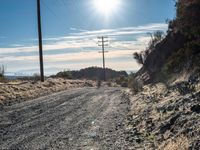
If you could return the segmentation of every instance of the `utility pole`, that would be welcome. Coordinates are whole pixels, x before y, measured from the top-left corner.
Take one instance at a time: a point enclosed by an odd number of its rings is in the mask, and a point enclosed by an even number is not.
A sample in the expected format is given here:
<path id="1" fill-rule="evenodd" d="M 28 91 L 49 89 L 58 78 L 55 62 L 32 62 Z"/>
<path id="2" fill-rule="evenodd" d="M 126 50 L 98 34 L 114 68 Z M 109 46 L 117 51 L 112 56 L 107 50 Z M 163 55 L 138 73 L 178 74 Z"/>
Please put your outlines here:
<path id="1" fill-rule="evenodd" d="M 44 73 L 43 58 L 43 53 L 42 40 L 42 36 L 41 21 L 41 17 L 40 4 L 40 0 L 37 0 L 37 13 L 38 27 L 38 36 L 39 44 L 38 42 L 39 46 L 39 54 L 40 66 L 40 70 L 41 82 L 44 82 Z"/>
<path id="2" fill-rule="evenodd" d="M 108 42 L 108 40 L 104 40 L 108 37 L 101 36 L 103 37 L 98 37 L 99 41 L 97 42 L 102 43 L 97 45 L 102 47 L 102 52 L 100 52 L 98 53 L 102 53 L 103 59 L 103 73 L 104 81 L 106 81 L 106 74 L 105 61 L 105 53 L 109 52 L 107 51 L 105 51 L 105 46 L 109 45 L 107 44 Z"/>

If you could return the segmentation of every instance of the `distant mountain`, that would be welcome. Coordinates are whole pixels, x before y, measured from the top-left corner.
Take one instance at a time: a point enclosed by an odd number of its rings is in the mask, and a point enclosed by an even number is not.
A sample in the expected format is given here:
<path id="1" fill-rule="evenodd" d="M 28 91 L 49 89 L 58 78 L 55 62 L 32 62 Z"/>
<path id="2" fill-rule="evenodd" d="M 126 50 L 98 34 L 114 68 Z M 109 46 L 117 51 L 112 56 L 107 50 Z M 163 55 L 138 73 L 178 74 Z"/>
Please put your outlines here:
<path id="1" fill-rule="evenodd" d="M 103 80 L 104 78 L 104 73 L 103 75 L 104 71 L 103 68 L 97 67 L 91 67 L 83 69 L 82 69 L 78 71 L 63 71 L 58 73 L 54 76 L 52 77 L 61 77 L 73 79 L 82 79 L 99 80 Z M 106 80 L 114 79 L 121 76 L 127 77 L 128 76 L 127 72 L 123 71 L 117 71 L 110 69 L 106 68 Z"/>

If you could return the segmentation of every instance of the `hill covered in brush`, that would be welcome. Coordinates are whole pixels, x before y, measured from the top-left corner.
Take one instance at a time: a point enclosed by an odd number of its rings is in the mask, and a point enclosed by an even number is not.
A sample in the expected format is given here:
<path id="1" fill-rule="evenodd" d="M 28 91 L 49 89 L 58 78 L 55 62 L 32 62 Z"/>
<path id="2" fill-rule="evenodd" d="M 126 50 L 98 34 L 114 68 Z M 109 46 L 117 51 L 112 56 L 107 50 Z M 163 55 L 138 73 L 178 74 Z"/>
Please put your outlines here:
<path id="1" fill-rule="evenodd" d="M 149 83 L 159 81 L 165 81 L 174 80 L 181 76 L 185 75 L 187 76 L 192 73 L 199 68 L 200 60 L 200 18 L 199 20 L 200 12 L 200 0 L 178 0 L 176 3 L 176 19 L 169 21 L 169 25 L 168 30 L 166 36 L 156 43 L 149 43 L 152 45 L 142 53 L 137 53 L 135 58 L 144 66 L 137 72 L 136 77 L 139 80 L 145 83 Z"/>
<path id="2" fill-rule="evenodd" d="M 104 72 L 103 68 L 97 67 L 90 67 L 88 68 L 83 69 L 76 71 L 63 71 L 56 74 L 55 77 L 59 77 L 73 79 L 82 79 L 99 80 L 103 80 L 104 78 Z M 107 80 L 114 79 L 121 76 L 127 77 L 129 75 L 124 71 L 117 71 L 107 68 L 106 69 L 106 78 Z"/>

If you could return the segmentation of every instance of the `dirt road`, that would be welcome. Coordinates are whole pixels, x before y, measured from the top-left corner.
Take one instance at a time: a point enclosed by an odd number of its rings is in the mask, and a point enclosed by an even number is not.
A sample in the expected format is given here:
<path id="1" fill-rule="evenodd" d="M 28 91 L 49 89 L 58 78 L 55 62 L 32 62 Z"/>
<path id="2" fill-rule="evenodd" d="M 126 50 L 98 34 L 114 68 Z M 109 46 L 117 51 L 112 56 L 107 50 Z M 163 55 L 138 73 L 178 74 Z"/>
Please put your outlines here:
<path id="1" fill-rule="evenodd" d="M 25 102 L 8 107 L 4 107 L 0 112 L 0 149 L 10 149 L 21 150 L 25 149 L 30 150 L 45 149 L 49 149 L 78 150 L 76 149 L 85 150 L 94 150 L 98 149 L 105 150 L 111 149 L 115 150 L 120 149 L 126 149 L 125 134 L 124 136 L 123 124 L 128 111 L 128 100 L 120 88 L 111 88 L 103 87 L 99 89 L 93 88 L 88 88 L 76 89 L 62 92 L 37 99 Z"/>

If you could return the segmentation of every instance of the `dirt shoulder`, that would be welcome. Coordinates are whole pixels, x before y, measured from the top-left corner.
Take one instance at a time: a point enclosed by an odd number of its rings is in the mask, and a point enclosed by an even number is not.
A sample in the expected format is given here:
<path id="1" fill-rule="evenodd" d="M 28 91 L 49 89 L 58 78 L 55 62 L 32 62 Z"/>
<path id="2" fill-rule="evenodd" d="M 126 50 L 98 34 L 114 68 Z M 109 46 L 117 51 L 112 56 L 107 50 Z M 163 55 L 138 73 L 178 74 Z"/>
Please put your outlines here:
<path id="1" fill-rule="evenodd" d="M 156 149 L 161 150 L 178 150 L 199 149 L 200 145 L 200 89 L 198 84 L 189 82 L 183 82 L 169 87 L 161 83 L 154 85 L 148 85 L 144 87 L 143 91 L 133 96 L 130 96 L 130 101 L 131 109 L 127 118 L 126 125 L 126 139 L 129 143 L 129 149 L 145 149 L 152 150 Z"/>
<path id="2" fill-rule="evenodd" d="M 0 83 L 0 106 L 4 106 L 4 105 L 8 106 L 13 104 L 16 103 L 20 103 L 20 102 L 36 98 L 42 96 L 69 89 L 85 87 L 93 87 L 97 84 L 93 81 L 85 80 L 68 80 L 60 78 L 49 78 L 42 83 L 38 81 L 39 82 L 25 81 L 18 81 L 7 83 Z"/>

